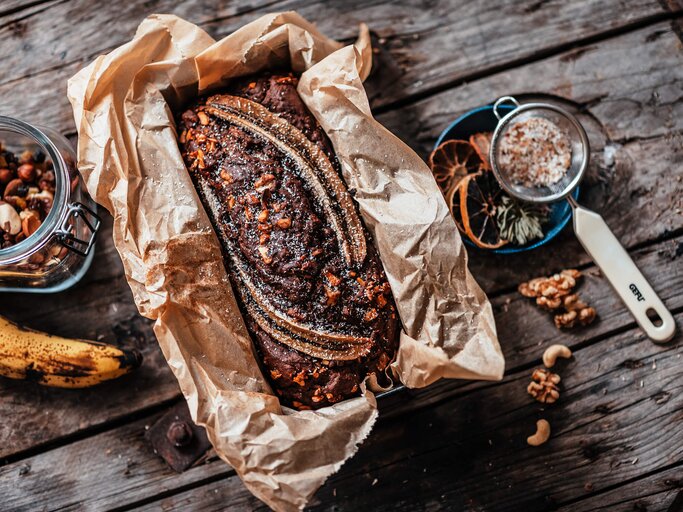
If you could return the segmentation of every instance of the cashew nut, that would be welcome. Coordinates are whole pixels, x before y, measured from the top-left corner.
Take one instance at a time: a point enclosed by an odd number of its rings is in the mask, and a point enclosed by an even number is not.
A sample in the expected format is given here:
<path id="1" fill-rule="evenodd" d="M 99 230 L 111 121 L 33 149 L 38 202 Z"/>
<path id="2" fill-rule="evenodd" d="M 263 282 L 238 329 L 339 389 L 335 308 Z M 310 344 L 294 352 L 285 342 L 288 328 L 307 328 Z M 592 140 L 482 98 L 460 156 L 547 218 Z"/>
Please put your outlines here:
<path id="1" fill-rule="evenodd" d="M 550 368 L 554 366 L 558 357 L 566 358 L 570 358 L 572 354 L 571 350 L 567 346 L 559 344 L 554 344 L 547 348 L 544 353 L 542 358 L 543 362 L 546 367 Z"/>
<path id="2" fill-rule="evenodd" d="M 9 204 L 0 201 L 0 228 L 11 235 L 17 235 L 22 229 L 21 218 L 14 208 L 14 207 Z"/>
<path id="3" fill-rule="evenodd" d="M 549 439 L 551 431 L 549 422 L 544 419 L 539 419 L 536 423 L 537 428 L 536 433 L 531 436 L 527 437 L 527 443 L 532 446 L 538 446 L 543 444 Z"/>

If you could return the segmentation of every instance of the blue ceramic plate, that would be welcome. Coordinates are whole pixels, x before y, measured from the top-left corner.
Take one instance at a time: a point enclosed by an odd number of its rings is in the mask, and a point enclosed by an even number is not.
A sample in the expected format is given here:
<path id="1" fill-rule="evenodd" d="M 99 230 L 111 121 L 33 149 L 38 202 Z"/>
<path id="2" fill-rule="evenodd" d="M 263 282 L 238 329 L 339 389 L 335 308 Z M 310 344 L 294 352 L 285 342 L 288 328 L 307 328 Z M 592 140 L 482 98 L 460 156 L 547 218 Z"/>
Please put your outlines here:
<path id="1" fill-rule="evenodd" d="M 472 134 L 483 132 L 493 132 L 497 125 L 497 120 L 494 114 L 492 105 L 487 105 L 469 111 L 450 124 L 441 134 L 433 148 L 437 147 L 443 142 L 449 140 L 468 140 Z M 498 249 L 491 249 L 492 252 L 500 254 L 511 254 L 533 249 L 545 244 L 555 237 L 566 225 L 571 217 L 571 208 L 565 200 L 549 205 L 550 209 L 548 221 L 543 227 L 545 234 L 543 238 L 522 246 L 504 246 Z M 504 105 L 499 107 L 499 110 L 506 114 L 515 107 Z M 463 238 L 464 242 L 471 247 L 478 247 L 464 235 Z M 579 189 L 577 187 L 572 194 L 574 198 L 578 198 Z"/>

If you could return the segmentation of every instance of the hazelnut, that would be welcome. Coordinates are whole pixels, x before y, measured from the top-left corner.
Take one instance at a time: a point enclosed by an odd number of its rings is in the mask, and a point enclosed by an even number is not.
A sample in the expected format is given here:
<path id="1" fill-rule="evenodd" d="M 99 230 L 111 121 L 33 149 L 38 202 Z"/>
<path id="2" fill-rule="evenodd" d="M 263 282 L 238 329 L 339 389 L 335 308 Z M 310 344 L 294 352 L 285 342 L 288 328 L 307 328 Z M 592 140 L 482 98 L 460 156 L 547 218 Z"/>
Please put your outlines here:
<path id="1" fill-rule="evenodd" d="M 22 164 L 33 163 L 34 161 L 34 157 L 33 152 L 29 150 L 24 150 L 19 157 L 19 162 Z"/>
<path id="2" fill-rule="evenodd" d="M 41 190 L 48 190 L 53 191 L 55 187 L 55 176 L 53 171 L 46 171 L 41 178 L 38 183 L 38 185 Z"/>
<path id="3" fill-rule="evenodd" d="M 20 179 L 17 178 L 10 181 L 7 185 L 4 192 L 4 198 L 11 196 L 24 197 L 27 195 L 29 187 Z"/>
<path id="4" fill-rule="evenodd" d="M 0 184 L 5 185 L 11 181 L 15 176 L 14 172 L 11 170 L 6 168 L 4 169 L 0 169 Z"/>
<path id="5" fill-rule="evenodd" d="M 33 182 L 36 178 L 36 169 L 31 163 L 27 163 L 20 166 L 17 170 L 17 175 L 23 182 L 28 183 Z"/>
<path id="6" fill-rule="evenodd" d="M 27 215 L 22 221 L 22 232 L 27 238 L 37 231 L 41 224 L 40 218 L 36 215 Z"/>
<path id="7" fill-rule="evenodd" d="M 0 228 L 11 235 L 15 235 L 22 231 L 22 222 L 19 215 L 14 208 L 14 207 L 9 204 L 4 202 L 0 202 Z"/>

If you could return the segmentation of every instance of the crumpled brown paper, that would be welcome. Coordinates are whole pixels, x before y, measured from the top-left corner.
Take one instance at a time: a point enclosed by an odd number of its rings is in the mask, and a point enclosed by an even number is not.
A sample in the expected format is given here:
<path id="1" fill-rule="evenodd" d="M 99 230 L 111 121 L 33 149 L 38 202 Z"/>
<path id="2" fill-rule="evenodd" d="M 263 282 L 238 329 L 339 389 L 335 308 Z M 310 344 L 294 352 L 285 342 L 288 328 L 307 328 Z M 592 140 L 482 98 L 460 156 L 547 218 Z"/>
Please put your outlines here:
<path id="1" fill-rule="evenodd" d="M 277 510 L 301 509 L 317 488 L 349 458 L 369 432 L 377 416 L 376 401 L 372 393 L 315 411 L 294 411 L 281 406 L 262 375 L 220 257 L 220 245 L 192 185 L 178 149 L 172 113 L 192 97 L 220 87 L 232 77 L 288 65 L 302 75 L 299 86 L 301 96 L 330 137 L 342 165 L 345 181 L 353 189 L 365 222 L 373 234 L 397 304 L 404 328 L 394 369 L 400 380 L 410 387 L 422 387 L 442 377 L 501 379 L 504 363 L 496 337 L 491 306 L 467 270 L 467 257 L 457 230 L 430 171 L 417 155 L 373 119 L 362 83 L 371 69 L 371 51 L 367 27 L 362 26 L 357 44 L 346 47 L 321 35 L 311 24 L 292 12 L 263 16 L 217 43 L 198 27 L 173 16 L 153 15 L 142 22 L 133 40 L 92 63 L 69 80 L 68 91 L 79 134 L 79 166 L 91 195 L 114 215 L 114 241 L 124 263 L 126 275 L 141 314 L 156 320 L 154 329 L 160 345 L 184 393 L 195 421 L 205 427 L 218 454 L 235 469 L 251 492 Z"/>

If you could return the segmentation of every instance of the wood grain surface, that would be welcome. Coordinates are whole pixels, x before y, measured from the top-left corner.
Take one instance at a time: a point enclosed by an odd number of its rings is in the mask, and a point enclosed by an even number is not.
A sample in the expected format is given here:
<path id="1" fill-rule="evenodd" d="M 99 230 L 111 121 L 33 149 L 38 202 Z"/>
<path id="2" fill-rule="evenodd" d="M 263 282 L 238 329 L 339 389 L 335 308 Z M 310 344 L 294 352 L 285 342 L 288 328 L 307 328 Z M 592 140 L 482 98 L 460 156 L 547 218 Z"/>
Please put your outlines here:
<path id="1" fill-rule="evenodd" d="M 614 0 L 465 2 L 461 0 L 306 2 L 297 0 L 96 2 L 55 0 L 0 1 L 0 113 L 56 128 L 73 139 L 75 131 L 65 81 L 94 58 L 129 40 L 142 19 L 153 12 L 174 13 L 200 25 L 216 39 L 267 12 L 296 10 L 330 36 L 351 42 L 361 21 L 369 24 L 377 53 L 367 88 L 377 118 L 425 159 L 442 129 L 458 116 L 503 94 L 556 100 L 575 112 L 587 127 L 592 145 L 592 166 L 580 193 L 582 202 L 602 214 L 681 324 L 683 312 L 683 55 L 681 5 L 677 0 L 622 2 Z M 441 381 L 422 391 L 405 390 L 380 400 L 381 419 L 358 453 L 315 496 L 310 509 L 320 510 L 663 511 L 680 505 L 683 477 L 682 338 L 660 347 L 647 341 L 568 229 L 541 250 L 506 257 L 470 250 L 470 268 L 491 298 L 508 369 L 502 383 Z M 131 375 L 86 391 L 45 389 L 22 381 L 0 380 L 0 510 L 165 510 L 252 510 L 265 508 L 243 486 L 231 468 L 214 456 L 183 474 L 172 473 L 144 441 L 145 428 L 182 397 L 157 345 L 149 322 L 138 315 L 111 240 L 111 220 L 107 215 L 92 269 L 78 286 L 56 296 L 0 295 L 0 313 L 35 328 L 69 336 L 88 337 L 140 349 L 146 357 L 142 369 Z M 579 288 L 581 296 L 598 310 L 599 320 L 587 328 L 558 332 L 549 316 L 515 291 L 520 281 L 570 267 L 581 268 L 585 275 Z M 524 391 L 546 345 L 563 342 L 574 349 L 574 357 L 558 366 L 563 379 L 560 402 L 543 408 Z M 554 434 L 547 444 L 533 449 L 524 442 L 540 416 L 550 420 Z"/>

